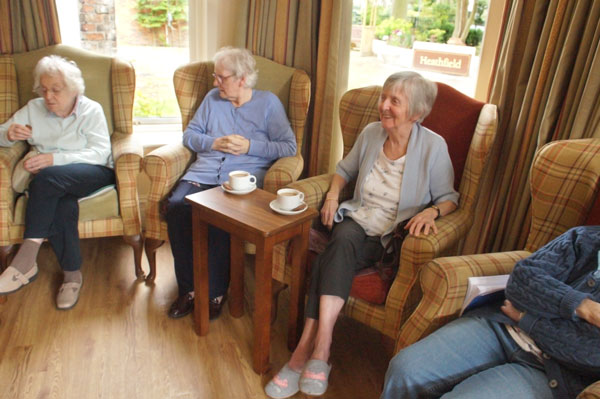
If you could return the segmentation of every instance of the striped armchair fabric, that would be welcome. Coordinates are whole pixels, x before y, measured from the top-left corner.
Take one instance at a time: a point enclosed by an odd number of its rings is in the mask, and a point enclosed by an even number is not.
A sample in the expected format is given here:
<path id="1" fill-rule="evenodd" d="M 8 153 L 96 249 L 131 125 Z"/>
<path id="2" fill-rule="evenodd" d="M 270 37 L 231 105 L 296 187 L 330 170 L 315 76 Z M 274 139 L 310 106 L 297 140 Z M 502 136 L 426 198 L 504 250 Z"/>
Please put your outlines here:
<path id="1" fill-rule="evenodd" d="M 421 339 L 443 325 L 457 317 L 466 294 L 468 277 L 504 274 L 510 273 L 517 261 L 526 257 L 547 243 L 572 227 L 585 224 L 600 190 L 600 139 L 585 139 L 557 141 L 552 142 L 542 147 L 535 156 L 530 173 L 530 182 L 532 198 L 531 208 L 532 218 L 530 230 L 525 249 L 520 251 L 437 258 L 424 266 L 419 277 L 419 283 L 423 292 L 423 298 L 413 313 L 402 327 L 396 345 L 397 351 Z M 578 398 L 600 398 L 600 380 L 586 389 Z"/>
<path id="2" fill-rule="evenodd" d="M 401 326 L 417 305 L 422 295 L 416 282 L 421 267 L 432 259 L 452 252 L 471 224 L 481 175 L 487 160 L 496 131 L 497 121 L 496 106 L 477 102 L 442 83 L 438 83 L 438 95 L 430 116 L 423 123 L 444 137 L 448 143 L 460 194 L 460 204 L 456 211 L 439 219 L 436 223 L 439 234 L 419 237 L 410 236 L 405 239 L 401 251 L 399 270 L 382 305 L 373 304 L 351 295 L 345 307 L 345 314 L 378 330 L 395 341 Z M 367 124 L 379 119 L 377 107 L 381 87 L 373 86 L 349 91 L 343 95 L 340 104 L 340 119 L 344 143 L 344 156 L 350 151 L 358 135 Z M 320 209 L 329 187 L 332 175 L 322 175 L 298 181 L 287 186 L 304 192 L 306 201 L 310 206 Z M 287 246 L 275 247 L 273 277 L 285 283 L 290 281 L 290 266 L 286 260 L 290 255 L 286 252 Z M 454 124 L 452 120 L 458 114 L 472 120 L 463 123 L 463 127 L 471 123 L 470 132 Z M 347 184 L 340 200 L 351 199 L 354 184 Z M 463 112 L 459 114 L 453 111 L 462 107 Z M 451 136 L 457 130 L 462 136 Z"/>
<path id="3" fill-rule="evenodd" d="M 141 219 L 137 189 L 137 178 L 140 171 L 143 151 L 141 143 L 137 143 L 132 136 L 132 115 L 135 85 L 135 73 L 132 65 L 121 60 L 62 45 L 56 45 L 29 52 L 0 57 L 0 121 L 5 121 L 33 97 L 33 69 L 41 57 L 54 54 L 76 62 L 82 72 L 86 87 L 85 95 L 101 104 L 107 119 L 112 145 L 112 152 L 117 180 L 116 187 L 103 195 L 80 202 L 79 232 L 81 238 L 112 236 L 124 236 L 125 241 L 134 249 L 134 261 L 136 276 L 142 276 L 141 260 L 143 249 L 141 230 Z M 22 242 L 25 225 L 26 196 L 12 192 L 11 177 L 15 165 L 29 149 L 26 143 L 20 142 L 10 148 L 0 148 L 0 264 L 4 268 L 16 244 Z"/>
<path id="4" fill-rule="evenodd" d="M 296 136 L 298 151 L 296 155 L 279 159 L 270 167 L 265 176 L 263 189 L 274 193 L 280 188 L 294 181 L 299 177 L 304 165 L 303 159 L 300 153 L 302 146 L 307 113 L 310 99 L 310 80 L 304 71 L 282 65 L 262 57 L 254 56 L 259 74 L 256 89 L 271 91 L 277 95 L 286 110 L 292 129 Z M 168 237 L 166 223 L 161 217 L 159 212 L 160 204 L 167 196 L 193 160 L 195 155 L 180 143 L 157 148 L 143 159 L 143 167 L 150 180 L 150 187 L 145 214 L 145 248 L 151 271 L 147 278 L 150 283 L 156 277 L 156 251 Z M 175 71 L 173 82 L 182 117 L 182 123 L 184 131 L 207 93 L 212 89 L 214 65 L 212 62 L 197 62 L 180 67 Z"/>

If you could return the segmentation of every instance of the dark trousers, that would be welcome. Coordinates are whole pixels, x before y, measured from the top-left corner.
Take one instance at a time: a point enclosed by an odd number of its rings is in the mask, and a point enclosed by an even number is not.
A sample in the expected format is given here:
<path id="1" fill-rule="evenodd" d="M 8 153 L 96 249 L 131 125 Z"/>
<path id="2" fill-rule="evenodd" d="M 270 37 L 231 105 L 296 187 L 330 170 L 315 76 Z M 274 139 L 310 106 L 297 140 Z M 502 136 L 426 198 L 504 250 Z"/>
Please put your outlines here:
<path id="1" fill-rule="evenodd" d="M 216 187 L 211 185 L 196 185 L 184 180 L 179 183 L 169 198 L 166 215 L 169 239 L 174 259 L 175 272 L 180 296 L 194 290 L 193 279 L 193 249 L 192 226 L 192 212 L 191 205 L 184 201 L 185 196 Z M 230 255 L 230 242 L 229 233 L 209 225 L 208 230 L 208 255 L 209 277 L 209 298 L 214 298 L 226 294 L 229 285 Z"/>
<path id="2" fill-rule="evenodd" d="M 25 229 L 24 238 L 47 238 L 55 253 L 62 269 L 66 271 L 74 271 L 80 269 L 82 261 L 79 243 L 78 221 L 79 213 L 78 198 L 84 197 L 105 186 L 116 183 L 113 169 L 104 166 L 85 164 L 67 164 L 69 165 L 51 166 L 43 169 L 35 175 L 29 186 L 29 197 L 26 208 Z"/>
<path id="3" fill-rule="evenodd" d="M 347 300 L 351 289 L 353 279 L 357 271 L 371 266 L 380 259 L 384 249 L 380 241 L 380 237 L 371 237 L 366 235 L 364 229 L 351 218 L 346 217 L 342 222 L 334 226 L 331 238 L 325 250 L 314 260 L 311 271 L 311 277 L 305 314 L 307 318 L 319 319 L 319 303 L 321 295 L 329 295 L 341 297 L 345 301 Z"/>

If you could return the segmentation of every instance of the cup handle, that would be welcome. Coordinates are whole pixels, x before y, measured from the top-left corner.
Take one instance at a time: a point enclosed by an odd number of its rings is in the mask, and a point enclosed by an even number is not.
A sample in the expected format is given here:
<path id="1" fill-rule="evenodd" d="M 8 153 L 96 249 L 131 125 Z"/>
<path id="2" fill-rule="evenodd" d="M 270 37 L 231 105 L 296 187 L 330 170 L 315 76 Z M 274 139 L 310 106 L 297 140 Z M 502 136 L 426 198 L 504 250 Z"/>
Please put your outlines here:
<path id="1" fill-rule="evenodd" d="M 304 194 L 303 192 L 299 192 L 300 201 L 302 201 L 300 202 L 304 201 Z"/>
<path id="2" fill-rule="evenodd" d="M 257 181 L 255 176 L 254 175 L 250 175 L 249 178 L 250 185 L 251 184 L 255 184 L 256 182 Z"/>

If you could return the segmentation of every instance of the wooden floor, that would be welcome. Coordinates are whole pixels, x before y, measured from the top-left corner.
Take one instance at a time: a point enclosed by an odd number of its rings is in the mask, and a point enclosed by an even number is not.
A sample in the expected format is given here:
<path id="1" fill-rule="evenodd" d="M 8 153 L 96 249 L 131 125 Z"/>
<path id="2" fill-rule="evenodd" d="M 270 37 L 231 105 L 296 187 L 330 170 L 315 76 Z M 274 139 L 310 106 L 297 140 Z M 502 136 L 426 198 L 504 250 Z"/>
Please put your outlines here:
<path id="1" fill-rule="evenodd" d="M 285 345 L 288 297 L 285 290 L 280 302 L 278 319 L 273 328 L 271 352 L 271 371 L 263 377 L 254 373 L 251 366 L 252 328 L 247 299 L 245 316 L 236 320 L 230 316 L 227 309 L 219 319 L 211 322 L 208 337 L 198 337 L 193 333 L 191 316 L 173 321 L 166 316 L 166 310 L 177 293 L 168 244 L 158 250 L 158 276 L 153 287 L 135 279 L 132 250 L 118 237 L 82 240 L 84 284 L 79 302 L 71 311 L 57 311 L 54 304 L 55 293 L 61 282 L 61 275 L 55 256 L 47 244 L 43 245 L 38 258 L 40 272 L 36 281 L 8 297 L 8 301 L 0 307 L 0 398 L 111 398 L 161 398 L 205 398 L 210 399 L 265 398 L 263 387 L 268 380 L 290 357 Z M 322 398 L 357 399 L 378 398 L 389 358 L 386 354 L 378 333 L 350 319 L 341 318 L 336 327 L 331 360 L 333 365 L 329 390 Z M 248 269 L 246 299 L 251 298 L 252 276 Z M 294 398 L 307 397 L 299 393 Z"/>

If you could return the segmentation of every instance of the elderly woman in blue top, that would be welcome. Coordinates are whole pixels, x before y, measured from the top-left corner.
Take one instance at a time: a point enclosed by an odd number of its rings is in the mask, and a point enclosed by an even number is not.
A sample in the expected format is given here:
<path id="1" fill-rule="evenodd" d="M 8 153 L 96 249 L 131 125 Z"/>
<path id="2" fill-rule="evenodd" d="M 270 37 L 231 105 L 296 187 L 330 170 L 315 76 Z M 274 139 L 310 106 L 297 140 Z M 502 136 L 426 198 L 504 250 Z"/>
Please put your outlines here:
<path id="1" fill-rule="evenodd" d="M 402 72 L 391 75 L 384 84 L 379 103 L 380 122 L 372 123 L 365 127 L 347 157 L 339 163 L 321 211 L 321 222 L 329 228 L 333 228 L 332 237 L 325 250 L 314 262 L 306 309 L 307 318 L 301 339 L 290 360 L 264 389 L 271 398 L 285 398 L 293 395 L 299 390 L 308 395 L 322 395 L 326 390 L 330 366 L 328 362 L 334 324 L 349 294 L 353 278 L 357 270 L 370 266 L 380 257 L 396 225 L 407 220 L 406 228 L 414 235 L 437 233 L 435 219 L 456 210 L 459 195 L 453 188 L 453 171 L 445 139 L 419 124 L 429 113 L 437 95 L 437 85 L 414 72 Z M 353 199 L 339 204 L 339 194 L 343 187 L 354 179 L 356 183 Z"/>
<path id="2" fill-rule="evenodd" d="M 168 200 L 166 220 L 173 256 L 179 295 L 168 311 L 168 315 L 173 318 L 181 317 L 191 312 L 193 305 L 193 262 L 191 208 L 184 200 L 185 196 L 217 186 L 227 181 L 229 172 L 236 170 L 246 170 L 257 177 L 257 185 L 261 186 L 267 169 L 280 157 L 293 156 L 296 152 L 296 140 L 283 107 L 277 96 L 269 92 L 253 89 L 257 79 L 255 61 L 248 50 L 224 47 L 214 56 L 215 70 L 213 74 L 215 88 L 208 93 L 184 133 L 183 144 L 197 154 L 197 158 L 184 175 Z M 219 315 L 229 285 L 229 234 L 211 226 L 209 230 L 209 307 L 210 319 Z"/>
<path id="3" fill-rule="evenodd" d="M 82 282 L 78 227 L 78 199 L 115 182 L 110 139 L 106 120 L 101 105 L 83 95 L 85 87 L 81 72 L 74 63 L 58 56 L 47 56 L 40 60 L 34 69 L 34 91 L 42 97 L 30 101 L 6 122 L 0 126 L 0 146 L 12 146 L 17 141 L 26 141 L 36 149 L 38 153 L 24 161 L 23 168 L 34 176 L 29 185 L 29 196 L 26 209 L 24 241 L 10 265 L 0 276 L 0 293 L 5 294 L 16 291 L 33 280 L 37 276 L 38 270 L 36 259 L 42 241 L 47 238 L 53 249 L 64 273 L 64 278 L 56 299 L 56 306 L 60 309 L 69 309 L 77 303 Z"/>

